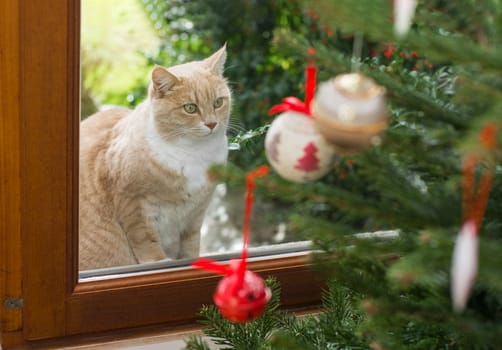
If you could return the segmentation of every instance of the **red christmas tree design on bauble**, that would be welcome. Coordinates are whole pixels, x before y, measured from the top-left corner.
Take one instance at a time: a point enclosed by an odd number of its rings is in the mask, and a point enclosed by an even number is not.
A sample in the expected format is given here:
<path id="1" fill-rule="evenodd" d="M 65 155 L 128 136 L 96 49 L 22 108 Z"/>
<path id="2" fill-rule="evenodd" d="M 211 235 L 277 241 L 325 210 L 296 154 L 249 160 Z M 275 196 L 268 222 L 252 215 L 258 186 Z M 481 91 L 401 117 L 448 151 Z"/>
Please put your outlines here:
<path id="1" fill-rule="evenodd" d="M 295 169 L 301 170 L 307 172 L 315 171 L 319 169 L 319 158 L 315 157 L 318 150 L 314 143 L 310 142 L 304 149 L 304 156 L 298 160 L 296 166 L 295 164 Z"/>

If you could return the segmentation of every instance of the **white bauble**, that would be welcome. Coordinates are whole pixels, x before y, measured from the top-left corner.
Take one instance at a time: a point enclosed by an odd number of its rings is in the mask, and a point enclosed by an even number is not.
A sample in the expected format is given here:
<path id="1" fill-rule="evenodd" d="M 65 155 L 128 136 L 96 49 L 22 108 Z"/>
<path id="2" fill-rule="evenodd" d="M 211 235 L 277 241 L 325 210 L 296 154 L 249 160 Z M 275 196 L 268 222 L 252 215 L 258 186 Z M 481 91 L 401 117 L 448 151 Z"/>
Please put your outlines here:
<path id="1" fill-rule="evenodd" d="M 265 147 L 267 158 L 273 168 L 284 178 L 295 182 L 302 183 L 316 180 L 327 174 L 333 167 L 336 157 L 334 146 L 327 142 L 315 127 L 313 119 L 302 113 L 292 111 L 288 111 L 279 115 L 272 123 L 267 133 L 265 140 Z"/>
<path id="2" fill-rule="evenodd" d="M 334 144 L 341 153 L 349 153 L 362 150 L 372 145 L 379 143 L 381 134 L 387 126 L 389 117 L 385 97 L 385 89 L 377 84 L 371 79 L 359 73 L 340 74 L 335 78 L 323 83 L 319 87 L 312 103 L 313 112 L 318 130 L 330 143 Z"/>

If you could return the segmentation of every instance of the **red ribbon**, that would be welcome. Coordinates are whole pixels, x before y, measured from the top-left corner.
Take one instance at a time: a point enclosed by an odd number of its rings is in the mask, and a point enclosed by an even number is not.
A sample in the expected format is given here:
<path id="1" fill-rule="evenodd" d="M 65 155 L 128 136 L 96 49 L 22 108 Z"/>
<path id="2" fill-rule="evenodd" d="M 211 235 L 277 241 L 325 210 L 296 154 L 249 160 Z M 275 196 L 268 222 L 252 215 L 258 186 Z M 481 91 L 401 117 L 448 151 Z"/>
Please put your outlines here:
<path id="1" fill-rule="evenodd" d="M 282 100 L 282 103 L 275 105 L 270 109 L 268 114 L 271 115 L 287 111 L 293 111 L 305 114 L 306 115 L 311 118 L 315 118 L 314 117 L 311 111 L 311 103 L 314 96 L 315 91 L 316 87 L 316 67 L 309 64 L 305 70 L 306 74 L 305 97 L 305 102 L 304 102 L 297 98 L 292 96 L 286 97 Z"/>
<path id="2" fill-rule="evenodd" d="M 315 66 L 311 65 L 310 65 L 306 67 L 306 77 L 305 98 L 305 103 L 310 112 L 311 107 L 311 103 L 314 96 L 315 91 L 316 87 L 316 71 L 317 73 Z"/>
<path id="3" fill-rule="evenodd" d="M 221 264 L 207 258 L 200 258 L 198 259 L 192 263 L 192 267 L 201 269 L 209 271 L 226 276 L 227 276 L 231 275 L 233 271 L 229 266 Z"/>
<path id="4" fill-rule="evenodd" d="M 269 170 L 268 166 L 261 166 L 246 175 L 246 184 L 245 209 L 243 223 L 243 247 L 240 260 L 236 270 L 230 266 L 224 265 L 206 258 L 200 258 L 192 263 L 192 267 L 206 270 L 226 276 L 228 276 L 234 273 L 238 273 L 238 281 L 236 284 L 236 289 L 241 288 L 243 283 L 247 264 L 248 250 L 250 231 L 250 225 L 253 203 L 254 199 L 253 194 L 256 186 L 255 183 L 255 178 L 264 176 L 268 174 Z"/>
<path id="5" fill-rule="evenodd" d="M 462 200 L 463 208 L 463 222 L 471 220 L 475 223 L 477 234 L 482 222 L 494 177 L 495 167 L 491 166 L 485 173 L 481 175 L 476 191 L 475 189 L 475 172 L 476 166 L 482 159 L 476 154 L 471 154 L 464 157 L 463 168 L 463 173 L 462 186 L 463 196 Z M 483 127 L 480 133 L 480 143 L 489 151 L 494 151 L 497 147 L 495 138 L 497 127 L 496 123 L 489 123 Z"/>

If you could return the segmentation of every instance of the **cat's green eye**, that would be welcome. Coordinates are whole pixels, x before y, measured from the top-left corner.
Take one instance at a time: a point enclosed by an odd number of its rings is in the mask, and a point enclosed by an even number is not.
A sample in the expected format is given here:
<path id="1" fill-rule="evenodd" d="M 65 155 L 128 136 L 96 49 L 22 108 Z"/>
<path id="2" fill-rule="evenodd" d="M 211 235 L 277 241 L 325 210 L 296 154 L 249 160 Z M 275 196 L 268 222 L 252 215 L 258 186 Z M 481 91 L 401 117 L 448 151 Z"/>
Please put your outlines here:
<path id="1" fill-rule="evenodd" d="M 197 105 L 193 103 L 190 103 L 183 105 L 183 107 L 186 113 L 192 114 L 195 113 L 197 110 Z"/>
<path id="2" fill-rule="evenodd" d="M 223 104 L 223 99 L 224 98 L 220 97 L 216 99 L 215 99 L 213 103 L 214 108 L 218 108 L 222 106 Z"/>

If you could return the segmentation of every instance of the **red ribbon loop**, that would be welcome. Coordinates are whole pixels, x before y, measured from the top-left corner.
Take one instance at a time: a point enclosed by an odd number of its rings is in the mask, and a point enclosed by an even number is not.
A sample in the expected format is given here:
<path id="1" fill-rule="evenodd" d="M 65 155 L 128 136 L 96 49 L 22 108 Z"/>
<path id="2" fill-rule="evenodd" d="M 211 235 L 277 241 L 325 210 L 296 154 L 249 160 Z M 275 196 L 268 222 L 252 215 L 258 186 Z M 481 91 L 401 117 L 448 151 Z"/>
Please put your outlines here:
<path id="1" fill-rule="evenodd" d="M 282 103 L 275 105 L 270 109 L 268 114 L 271 115 L 288 111 L 293 111 L 305 114 L 310 117 L 313 117 L 310 110 L 304 102 L 297 98 L 292 96 L 290 96 L 283 99 Z"/>
<path id="2" fill-rule="evenodd" d="M 481 175 L 476 190 L 475 177 L 475 172 L 477 164 L 481 161 L 481 157 L 476 154 L 471 154 L 464 157 L 463 168 L 462 189 L 463 195 L 462 199 L 463 211 L 463 221 L 466 222 L 472 220 L 476 227 L 477 234 L 482 222 L 494 177 L 495 169 L 494 165 L 487 168 L 485 173 Z M 496 149 L 496 140 L 495 138 L 497 127 L 495 123 L 489 123 L 483 127 L 479 135 L 481 143 L 488 151 L 492 151 Z"/>
<path id="3" fill-rule="evenodd" d="M 231 275 L 232 271 L 232 270 L 229 266 L 221 264 L 209 259 L 205 258 L 200 258 L 198 259 L 192 263 L 192 267 L 201 269 L 227 276 Z"/>
<path id="4" fill-rule="evenodd" d="M 250 225 L 253 203 L 254 199 L 253 195 L 255 188 L 255 179 L 267 175 L 269 172 L 269 167 L 264 165 L 250 172 L 246 176 L 246 186 L 245 205 L 245 209 L 243 223 L 243 249 L 241 259 L 244 260 L 247 258 L 247 254 L 250 232 Z"/>
<path id="5" fill-rule="evenodd" d="M 279 113 L 290 111 L 298 112 L 306 115 L 311 118 L 315 118 L 311 111 L 311 102 L 313 98 L 316 86 L 316 68 L 312 65 L 308 65 L 305 71 L 306 73 L 305 100 L 304 102 L 293 96 L 285 97 L 280 104 L 274 105 L 269 111 L 269 116 Z"/>

